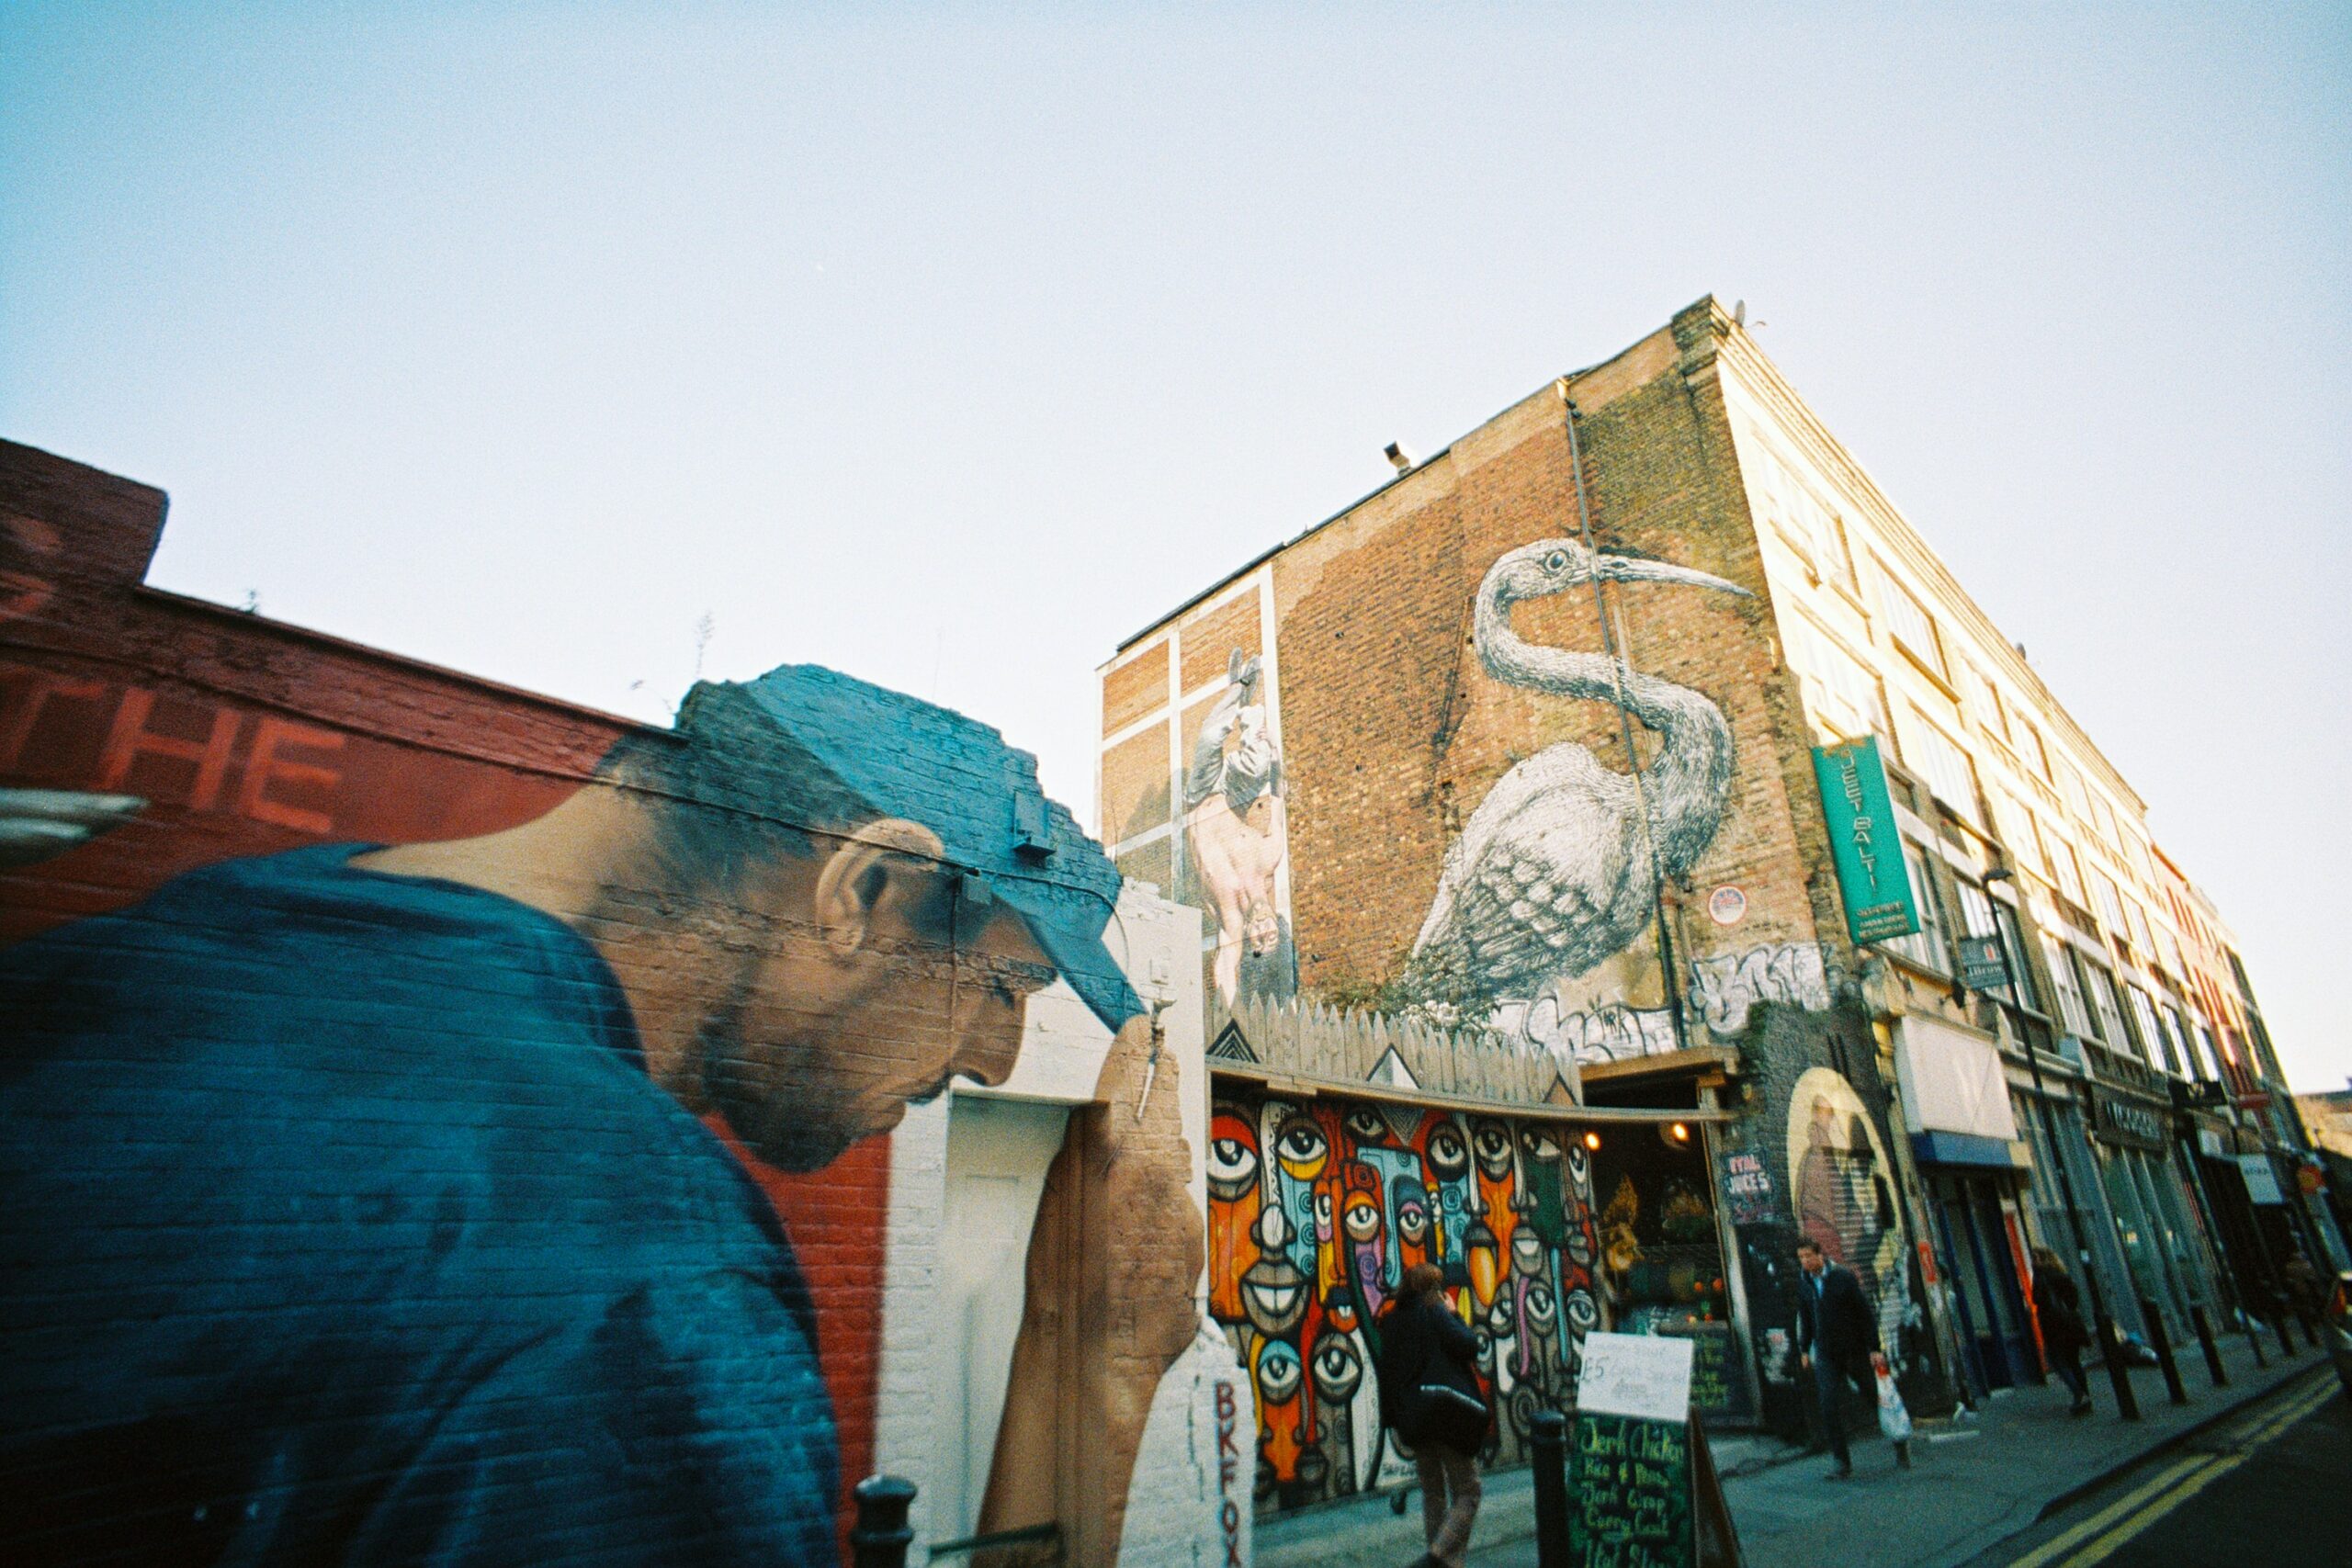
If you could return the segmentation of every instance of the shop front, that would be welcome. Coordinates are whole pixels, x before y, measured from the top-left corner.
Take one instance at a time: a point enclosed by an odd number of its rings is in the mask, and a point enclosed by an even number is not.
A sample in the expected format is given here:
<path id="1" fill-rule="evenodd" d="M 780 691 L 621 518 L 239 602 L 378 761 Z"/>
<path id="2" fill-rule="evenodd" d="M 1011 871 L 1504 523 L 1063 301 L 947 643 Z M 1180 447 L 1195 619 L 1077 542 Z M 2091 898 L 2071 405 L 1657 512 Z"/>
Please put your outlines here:
<path id="1" fill-rule="evenodd" d="M 1968 1379 L 1984 1392 L 2038 1380 L 2041 1373 L 2030 1308 L 2029 1246 L 2019 1196 L 2029 1163 L 2011 1107 L 1996 1043 L 1991 1036 L 1914 1014 L 1899 1021 L 1896 1058 L 1907 1132 L 1929 1206 L 1931 1239 L 1951 1292 L 1954 1329 Z"/>
<path id="2" fill-rule="evenodd" d="M 2188 1336 L 2191 1308 L 2212 1304 L 2211 1269 L 2189 1201 L 2169 1156 L 2170 1104 L 2096 1083 L 2092 1090 L 2094 1147 L 2117 1238 L 2136 1299 L 2161 1311 L 2177 1340 Z"/>
<path id="3" fill-rule="evenodd" d="M 2013 1082 L 2010 1093 L 2018 1124 L 2028 1144 L 2031 1163 L 2026 1197 L 2032 1210 L 2033 1227 L 2042 1241 L 2065 1258 L 2087 1290 L 2086 1306 L 2105 1314 L 2127 1333 L 2144 1332 L 2136 1288 L 2118 1240 L 2118 1228 L 2075 1092 L 2075 1081 L 2052 1078 L 2041 1097 Z"/>
<path id="4" fill-rule="evenodd" d="M 1752 1423 L 1758 1414 L 1754 1381 L 1745 1350 L 1747 1337 L 1738 1329 L 1710 1148 L 1714 1131 L 1706 1124 L 1675 1121 L 1659 1125 L 1593 1130 L 1586 1134 L 1592 1150 L 1593 1198 L 1600 1238 L 1600 1280 L 1614 1333 L 1682 1337 L 1695 1342 L 1692 1404 L 1713 1421 L 1735 1426 Z"/>

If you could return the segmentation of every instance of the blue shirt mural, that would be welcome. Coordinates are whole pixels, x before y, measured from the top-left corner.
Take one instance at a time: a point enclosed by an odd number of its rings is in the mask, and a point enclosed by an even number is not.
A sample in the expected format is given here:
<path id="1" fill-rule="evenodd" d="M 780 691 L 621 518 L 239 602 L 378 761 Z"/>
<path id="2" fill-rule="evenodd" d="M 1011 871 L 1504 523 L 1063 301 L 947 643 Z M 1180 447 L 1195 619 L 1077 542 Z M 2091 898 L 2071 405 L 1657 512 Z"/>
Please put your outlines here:
<path id="1" fill-rule="evenodd" d="M 832 1563 L 838 1479 L 833 1425 L 797 1265 L 765 1201 L 711 1134 L 647 1077 L 628 1001 L 599 955 L 558 919 L 492 893 L 353 868 L 349 843 L 229 863 L 181 876 L 133 909 L 78 922 L 0 953 L 0 1558 L 14 1562 L 123 1558 L 150 1562 Z"/>

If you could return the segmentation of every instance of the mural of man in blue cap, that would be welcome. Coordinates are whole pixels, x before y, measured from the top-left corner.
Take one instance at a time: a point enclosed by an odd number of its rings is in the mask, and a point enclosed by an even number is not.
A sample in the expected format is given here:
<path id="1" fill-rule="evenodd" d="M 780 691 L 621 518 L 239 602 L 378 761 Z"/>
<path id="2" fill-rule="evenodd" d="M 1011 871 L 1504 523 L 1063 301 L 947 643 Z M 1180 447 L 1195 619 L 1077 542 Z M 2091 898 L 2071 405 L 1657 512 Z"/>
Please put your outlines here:
<path id="1" fill-rule="evenodd" d="M 807 1290 L 774 1212 L 703 1118 L 784 1170 L 814 1171 L 959 1077 L 1001 1083 L 1015 1064 L 1028 997 L 1062 979 L 1114 1032 L 1139 1008 L 1100 939 L 1119 876 L 993 729 L 815 667 L 788 667 L 745 684 L 697 686 L 673 732 L 624 737 L 589 784 L 536 820 L 478 839 L 393 846 L 323 844 L 187 873 L 131 908 L 72 923 L 0 953 L 10 1074 L 0 1085 L 0 1326 L 28 1353 L 0 1365 L 0 1541 L 11 1562 L 830 1563 L 836 1560 L 837 1450 Z M 136 1256 L 84 1241 L 139 1230 L 159 1241 Z"/>

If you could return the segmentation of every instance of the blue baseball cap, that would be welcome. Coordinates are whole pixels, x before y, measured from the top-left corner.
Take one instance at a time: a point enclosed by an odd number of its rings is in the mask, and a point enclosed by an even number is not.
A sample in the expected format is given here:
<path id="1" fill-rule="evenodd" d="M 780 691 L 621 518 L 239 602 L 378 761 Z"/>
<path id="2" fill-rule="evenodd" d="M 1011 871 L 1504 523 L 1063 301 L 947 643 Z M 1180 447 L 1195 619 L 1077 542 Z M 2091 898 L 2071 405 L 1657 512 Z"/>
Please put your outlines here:
<path id="1" fill-rule="evenodd" d="M 1082 831 L 1069 810 L 1043 795 L 1034 754 L 1009 746 L 999 730 L 956 712 L 816 665 L 787 665 L 739 686 L 758 709 L 873 815 L 913 820 L 938 835 L 947 862 L 981 878 L 994 896 L 1015 912 L 1039 947 L 1095 1015 L 1114 1032 L 1144 1009 L 1101 937 L 1114 911 L 1122 877 L 1098 844 Z"/>

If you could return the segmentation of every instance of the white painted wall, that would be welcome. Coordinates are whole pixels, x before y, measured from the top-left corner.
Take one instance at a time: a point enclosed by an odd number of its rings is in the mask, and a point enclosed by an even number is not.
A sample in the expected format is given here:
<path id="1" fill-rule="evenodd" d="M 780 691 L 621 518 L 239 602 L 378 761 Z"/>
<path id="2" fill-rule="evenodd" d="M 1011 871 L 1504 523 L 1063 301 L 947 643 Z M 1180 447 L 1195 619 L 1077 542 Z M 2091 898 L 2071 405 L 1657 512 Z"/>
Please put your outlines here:
<path id="1" fill-rule="evenodd" d="M 970 1535 L 983 1499 L 1023 1302 L 1027 1252 L 1046 1168 L 1060 1146 L 1069 1106 L 1091 1103 L 1113 1037 L 1064 982 L 1032 997 L 1017 1069 L 1002 1086 L 960 1085 L 931 1105 L 913 1108 L 892 1137 L 876 1466 L 918 1483 L 913 1520 L 919 1543 Z M 1205 1312 L 1205 1276 L 1194 1284 L 1204 1333 L 1161 1382 L 1135 1473 L 1123 1562 L 1227 1562 L 1216 1452 L 1216 1384 L 1228 1381 L 1242 1401 L 1239 1548 L 1245 1563 L 1255 1442 L 1246 1382 Z M 1102 938 L 1146 1004 L 1160 1006 L 1164 1062 L 1152 1093 L 1181 1093 L 1193 1206 L 1204 1227 L 1207 1085 L 1204 1055 L 1200 911 L 1165 900 L 1146 885 L 1127 884 Z"/>

